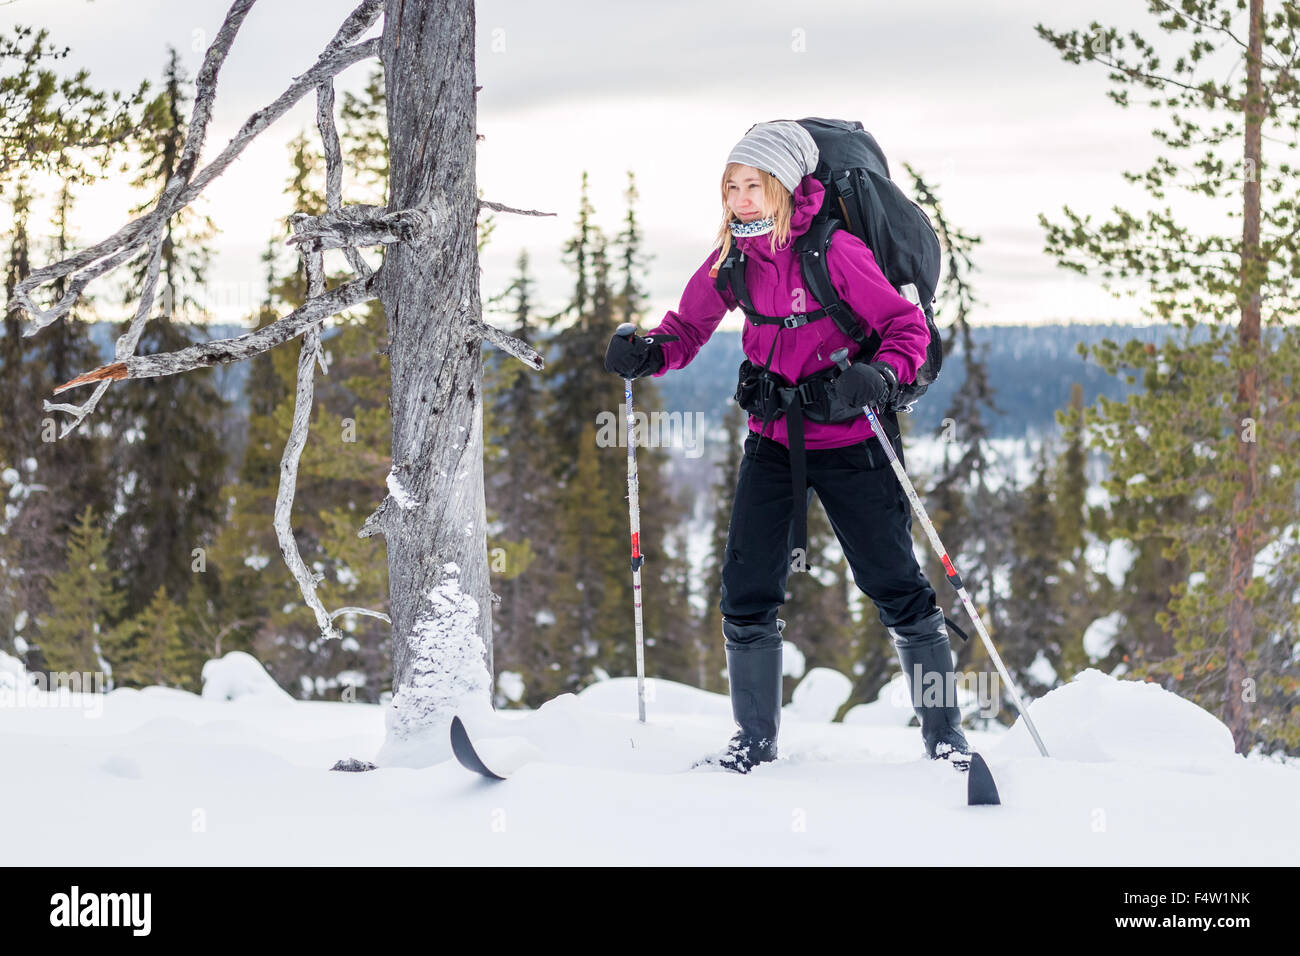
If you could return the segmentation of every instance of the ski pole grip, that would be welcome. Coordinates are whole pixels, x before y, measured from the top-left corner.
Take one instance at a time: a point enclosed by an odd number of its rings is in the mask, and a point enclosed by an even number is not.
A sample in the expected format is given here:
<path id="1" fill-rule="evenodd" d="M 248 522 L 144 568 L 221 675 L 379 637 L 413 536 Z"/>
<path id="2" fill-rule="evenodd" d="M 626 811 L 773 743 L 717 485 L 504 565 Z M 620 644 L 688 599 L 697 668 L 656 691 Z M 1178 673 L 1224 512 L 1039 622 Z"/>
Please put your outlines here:
<path id="1" fill-rule="evenodd" d="M 616 336 L 625 338 L 632 339 L 635 333 L 636 327 L 633 323 L 621 323 L 615 331 Z"/>
<path id="2" fill-rule="evenodd" d="M 830 357 L 833 362 L 839 367 L 841 371 L 846 371 L 850 364 L 847 358 L 849 351 L 845 346 L 831 353 Z"/>

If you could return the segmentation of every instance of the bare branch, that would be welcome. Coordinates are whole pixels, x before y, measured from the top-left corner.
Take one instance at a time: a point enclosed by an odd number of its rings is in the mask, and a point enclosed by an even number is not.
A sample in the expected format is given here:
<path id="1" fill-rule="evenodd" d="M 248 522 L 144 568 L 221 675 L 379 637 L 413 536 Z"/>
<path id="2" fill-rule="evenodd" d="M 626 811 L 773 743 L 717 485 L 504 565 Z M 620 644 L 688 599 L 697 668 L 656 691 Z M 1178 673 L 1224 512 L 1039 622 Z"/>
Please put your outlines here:
<path id="1" fill-rule="evenodd" d="M 436 209 L 409 209 L 388 213 L 381 207 L 357 204 L 348 206 L 313 217 L 299 213 L 289 217 L 295 228 L 295 235 L 285 241 L 306 251 L 315 251 L 353 246 L 386 244 L 405 241 L 430 235 L 438 220 Z"/>
<path id="2" fill-rule="evenodd" d="M 358 533 L 358 537 L 364 538 L 373 536 L 377 534 L 384 535 L 388 516 L 391 497 L 386 496 L 373 513 L 367 517 Z"/>
<path id="3" fill-rule="evenodd" d="M 66 389 L 90 383 L 166 376 L 199 368 L 242 361 L 269 350 L 295 337 L 324 319 L 376 297 L 379 272 L 342 285 L 311 299 L 288 315 L 262 328 L 237 337 L 201 343 L 173 352 L 130 357 L 84 374 L 54 389 L 56 394 Z"/>
<path id="4" fill-rule="evenodd" d="M 88 283 L 134 255 L 151 231 L 189 203 L 236 158 L 253 138 L 286 112 L 311 89 L 360 60 L 378 55 L 380 37 L 350 46 L 340 46 L 371 24 L 382 7 L 382 0 L 367 0 L 348 20 L 314 65 L 269 106 L 254 113 L 217 157 L 184 188 L 176 191 L 178 180 L 173 179 L 155 207 L 144 216 L 129 223 L 112 236 L 68 258 L 33 271 L 14 289 L 13 297 L 34 319 L 24 331 L 25 336 L 33 335 L 68 312 Z M 32 290 L 53 279 L 61 278 L 82 269 L 86 270 L 72 278 L 63 297 L 50 309 L 43 309 L 29 296 Z M 200 99 L 212 97 L 207 88 L 200 87 L 196 95 L 196 111 Z"/>
<path id="5" fill-rule="evenodd" d="M 306 443 L 314 397 L 314 372 L 321 341 L 319 325 L 312 325 L 304 336 L 299 359 L 294 413 L 290 433 L 282 456 L 274 517 L 274 527 L 283 557 L 302 594 L 304 600 L 314 613 L 323 639 L 342 638 L 316 592 L 316 585 L 324 576 L 310 572 L 298 551 L 290 521 L 296 486 L 297 471 L 302 451 Z M 312 298 L 321 298 L 324 288 L 322 253 L 302 255 L 307 277 L 307 295 Z"/>
<path id="6" fill-rule="evenodd" d="M 495 211 L 535 216 L 555 216 L 557 213 L 532 210 L 524 210 L 485 200 L 479 200 L 479 209 L 488 208 Z"/>
<path id="7" fill-rule="evenodd" d="M 476 319 L 470 318 L 467 323 L 471 331 L 478 336 L 487 339 L 499 348 L 515 357 L 534 370 L 542 370 L 544 366 L 544 358 L 524 341 L 510 335 L 502 330 Z"/>
<path id="8" fill-rule="evenodd" d="M 120 359 L 131 356 L 135 350 L 151 309 L 161 265 L 163 236 L 160 230 L 152 236 L 149 247 L 149 262 L 137 309 L 127 329 L 115 344 L 115 356 Z M 59 405 L 55 406 L 45 400 L 43 407 L 45 411 L 64 410 L 73 416 L 72 420 L 64 424 L 59 436 L 60 440 L 73 432 L 87 416 L 94 411 L 109 385 L 105 380 L 82 406 Z"/>
<path id="9" fill-rule="evenodd" d="M 374 617 L 390 624 L 392 623 L 390 618 L 387 614 L 363 608 L 350 606 L 338 609 L 331 614 L 331 620 L 345 614 L 357 614 Z"/>
<path id="10" fill-rule="evenodd" d="M 333 114 L 334 96 L 332 80 L 328 80 L 317 87 L 317 120 L 323 143 L 327 166 L 326 187 L 327 210 L 337 211 L 341 205 L 342 162 L 341 149 Z M 372 271 L 353 243 L 343 246 L 345 255 L 354 271 L 361 275 L 369 275 Z M 316 251 L 326 247 L 316 244 L 310 251 Z"/>
<path id="11" fill-rule="evenodd" d="M 164 190 L 164 198 L 169 198 L 177 192 L 189 181 L 199 156 L 209 120 L 216 91 L 218 73 L 246 16 L 256 0 L 235 0 L 213 42 L 208 49 L 196 80 L 196 95 L 181 156 L 169 181 Z"/>

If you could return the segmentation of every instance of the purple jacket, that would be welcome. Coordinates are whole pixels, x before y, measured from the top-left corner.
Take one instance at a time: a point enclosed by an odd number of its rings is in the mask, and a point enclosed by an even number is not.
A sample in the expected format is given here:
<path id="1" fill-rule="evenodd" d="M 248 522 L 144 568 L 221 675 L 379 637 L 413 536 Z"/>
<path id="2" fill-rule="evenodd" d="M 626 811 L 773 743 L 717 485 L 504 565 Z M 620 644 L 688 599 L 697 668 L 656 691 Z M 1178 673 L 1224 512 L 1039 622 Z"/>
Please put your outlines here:
<path id="1" fill-rule="evenodd" d="M 834 233 L 827 259 L 833 287 L 856 314 L 864 319 L 865 330 L 878 332 L 882 342 L 875 359 L 889 362 L 903 383 L 911 383 L 926 354 L 929 335 L 922 310 L 895 291 L 880 270 L 865 243 L 842 228 Z M 792 239 L 806 232 L 823 199 L 824 188 L 814 176 L 806 175 L 794 191 L 790 245 L 773 255 L 770 234 L 732 239 L 746 255 L 746 283 L 754 309 L 763 314 L 777 316 L 814 311 L 821 306 L 806 290 Z M 746 358 L 761 368 L 772 353 L 771 369 L 791 383 L 832 366 L 831 353 L 846 345 L 853 354 L 855 343 L 837 328 L 833 318 L 824 317 L 794 329 L 745 322 L 741 346 Z M 676 312 L 669 311 L 659 325 L 645 334 L 665 333 L 680 336 L 680 340 L 661 344 L 666 364 L 655 376 L 689 365 L 728 311 L 739 307 L 731 290 L 717 291 L 711 267 L 719 252 L 715 247 L 689 281 Z M 863 441 L 873 434 L 864 415 L 845 423 L 804 422 L 806 449 L 841 447 Z M 789 447 L 784 415 L 769 423 L 768 436 Z M 763 427 L 761 418 L 751 415 L 748 428 L 757 433 Z M 775 353 L 771 347 L 779 332 Z"/>

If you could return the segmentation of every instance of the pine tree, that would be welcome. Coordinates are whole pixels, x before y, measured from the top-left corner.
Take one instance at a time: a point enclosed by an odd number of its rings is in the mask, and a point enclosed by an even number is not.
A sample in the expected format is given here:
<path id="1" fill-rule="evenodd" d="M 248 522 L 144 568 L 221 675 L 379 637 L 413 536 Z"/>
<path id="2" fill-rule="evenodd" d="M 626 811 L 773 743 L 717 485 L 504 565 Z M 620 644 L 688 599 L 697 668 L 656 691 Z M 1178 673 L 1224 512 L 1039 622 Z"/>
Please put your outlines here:
<path id="1" fill-rule="evenodd" d="M 1060 599 L 1064 591 L 1061 584 L 1064 547 L 1056 532 L 1059 517 L 1053 498 L 1049 440 L 1039 443 L 1032 479 L 1021 497 L 1019 512 L 1012 519 L 1012 541 L 1015 558 L 1010 570 L 1010 594 L 1007 601 L 1007 615 L 1016 625 L 999 634 L 997 645 L 999 654 L 1017 682 L 1032 696 L 1040 696 L 1056 684 L 1055 678 L 1047 678 L 1035 663 L 1039 660 L 1055 668 L 1062 658 L 1064 646 L 1073 639 L 1081 642 L 1082 633 L 1071 636 Z"/>
<path id="2" fill-rule="evenodd" d="M 376 64 L 369 74 L 366 86 L 360 95 L 345 91 L 340 111 L 341 125 L 340 137 L 346 169 L 351 176 L 353 189 L 357 194 L 357 201 L 386 206 L 389 171 L 386 102 L 382 65 Z"/>
<path id="3" fill-rule="evenodd" d="M 552 485 L 541 477 L 549 467 L 542 439 L 549 395 L 540 387 L 538 377 L 510 356 L 494 349 L 485 362 L 485 487 L 491 532 L 488 541 L 495 588 L 501 595 L 501 604 L 494 616 L 494 658 L 497 674 L 508 672 L 522 675 L 536 661 L 529 661 L 540 619 L 544 622 L 553 589 L 549 580 L 550 560 L 540 560 L 553 546 L 548 530 L 557 519 Z M 528 253 L 520 252 L 517 275 L 505 292 L 515 297 L 513 335 L 523 341 L 535 341 L 531 278 L 528 273 Z"/>
<path id="4" fill-rule="evenodd" d="M 0 66 L 3 70 L 3 107 L 0 111 L 0 195 L 11 180 L 28 175 L 51 174 L 64 181 L 88 182 L 103 173 L 138 121 L 134 110 L 141 105 L 149 84 L 144 80 L 132 95 L 96 90 L 88 84 L 89 72 L 83 69 L 61 78 L 51 66 L 71 54 L 70 48 L 60 48 L 49 42 L 49 32 L 15 24 L 11 36 L 0 36 Z"/>
<path id="5" fill-rule="evenodd" d="M 854 673 L 863 650 L 861 627 L 850 617 L 848 602 L 851 573 L 823 507 L 815 494 L 807 509 L 807 569 L 792 570 L 787 581 L 787 595 L 781 616 L 791 622 L 783 635 L 804 654 L 806 670 L 823 666 L 850 675 Z M 834 560 L 827 559 L 827 552 L 840 552 Z M 787 682 L 787 693 L 794 691 L 795 682 Z"/>
<path id="6" fill-rule="evenodd" d="M 108 623 L 120 613 L 125 597 L 113 587 L 107 539 L 91 509 L 86 507 L 68 537 L 66 551 L 66 568 L 52 577 L 49 590 L 50 612 L 40 623 L 41 649 L 48 669 L 52 671 L 98 672 L 102 670 L 102 661 L 109 649 L 100 645 L 105 641 L 109 630 Z"/>
<path id="7" fill-rule="evenodd" d="M 188 644 L 183 634 L 185 611 L 168 597 L 165 586 L 160 586 L 143 612 L 116 627 L 111 640 L 114 680 L 116 686 L 165 686 L 198 691 L 200 683 L 200 663 L 194 647 Z"/>
<path id="8" fill-rule="evenodd" d="M 1104 509 L 1091 507 L 1087 501 L 1087 437 L 1081 423 L 1083 387 L 1077 382 L 1072 385 L 1070 405 L 1073 423 L 1066 429 L 1066 447 L 1057 462 L 1055 534 L 1063 552 L 1057 602 L 1065 623 L 1065 638 L 1058 655 L 1049 654 L 1049 659 L 1061 678 L 1066 681 L 1088 666 L 1112 666 L 1120 662 L 1112 649 L 1093 662 L 1083 643 L 1083 637 L 1094 622 L 1112 612 L 1116 604 L 1116 589 L 1105 571 L 1095 572 L 1087 556 L 1089 548 L 1104 548 L 1108 521 Z M 1059 414 L 1058 421 L 1063 423 L 1067 416 Z"/>
<path id="9" fill-rule="evenodd" d="M 212 368 L 188 374 L 147 379 L 110 389 L 100 407 L 119 441 L 113 466 L 121 493 L 112 533 L 119 585 L 127 593 L 127 614 L 139 614 L 160 586 L 183 598 L 192 586 L 210 587 L 208 575 L 197 573 L 224 511 L 217 494 L 228 463 L 220 434 L 230 406 L 217 391 Z M 160 311 L 145 324 L 139 348 L 142 353 L 176 351 L 208 337 L 178 321 L 179 314 L 202 306 L 195 298 L 208 266 L 215 227 L 208 218 L 188 210 L 169 221 L 163 238 L 159 273 Z M 163 190 L 177 168 L 186 135 L 184 116 L 188 82 L 174 48 L 169 50 L 162 91 L 148 105 L 135 139 L 142 159 L 133 186 L 152 193 Z M 144 281 L 146 262 L 137 267 L 126 301 L 133 301 Z M 152 197 L 133 211 L 142 212 L 152 204 Z"/>
<path id="10" fill-rule="evenodd" d="M 713 502 L 710 525 L 710 542 L 701 569 L 706 607 L 700 632 L 695 641 L 696 685 L 705 690 L 721 693 L 727 692 L 725 644 L 720 605 L 722 570 L 733 511 L 738 477 L 738 458 L 745 437 L 748 433 L 747 417 L 737 402 L 729 402 L 723 417 L 723 440 L 720 454 L 714 464 L 715 478 L 710 490 L 709 500 Z"/>
<path id="11" fill-rule="evenodd" d="M 5 270 L 6 308 L 0 354 L 0 467 L 16 479 L 3 520 L 5 547 L 3 582 L 0 586 L 0 632 L 14 649 L 20 623 L 33 622 L 24 637 L 36 643 L 26 664 L 33 670 L 41 667 L 39 621 L 51 613 L 46 591 L 48 580 L 64 566 L 61 549 L 49 547 L 49 541 L 66 539 L 86 506 L 103 515 L 110 509 L 114 488 L 104 472 L 108 441 L 85 425 L 59 441 L 55 440 L 65 422 L 62 413 L 43 412 L 40 397 L 51 397 L 53 386 L 99 363 L 85 317 L 95 303 L 86 294 L 65 318 L 30 337 L 22 337 L 23 319 L 12 291 L 31 272 L 30 257 L 37 248 L 58 258 L 67 254 L 73 242 L 71 216 L 77 189 L 106 175 L 134 121 L 133 112 L 140 105 L 146 83 L 133 96 L 94 91 L 84 70 L 62 79 L 50 66 L 69 55 L 48 42 L 48 33 L 18 26 L 11 37 L 0 37 L 0 90 L 0 194 L 6 195 L 13 212 Z M 41 185 L 54 182 L 51 234 L 32 233 L 29 226 L 30 205 L 41 197 Z M 66 292 L 66 282 L 58 279 L 49 289 L 56 298 Z"/>
<path id="12" fill-rule="evenodd" d="M 339 643 L 321 641 L 313 618 L 302 605 L 297 585 L 279 558 L 279 544 L 266 515 L 273 513 L 279 486 L 279 465 L 293 416 L 298 356 L 289 350 L 278 350 L 258 358 L 250 376 L 249 439 L 236 481 L 222 495 L 234 504 L 215 551 L 224 577 L 236 583 L 239 601 L 226 607 L 233 618 L 249 618 L 250 626 L 238 632 L 281 685 L 299 691 L 300 695 L 378 701 L 392 668 L 389 625 L 371 616 L 347 615 L 338 623 L 347 636 Z M 386 319 L 381 303 L 375 299 L 358 319 L 343 315 L 323 338 L 329 373 L 317 380 L 314 413 L 299 468 L 292 520 L 299 551 L 309 566 L 326 577 L 320 589 L 324 599 L 385 612 L 388 599 L 388 571 L 382 543 L 376 537 L 358 538 L 355 529 L 377 502 L 371 499 L 391 468 Z M 315 215 L 324 211 L 323 160 L 303 131 L 289 143 L 291 174 L 286 186 L 290 209 Z M 372 166 L 387 150 L 382 131 L 366 125 L 383 114 L 369 99 L 348 98 L 341 141 L 345 153 L 360 155 L 358 143 L 367 143 Z M 278 317 L 277 304 L 293 309 L 306 298 L 306 280 L 300 268 L 279 275 L 275 258 L 268 249 L 268 296 L 257 319 L 259 326 Z M 369 89 L 382 97 L 382 86 L 372 74 Z"/>
<path id="13" fill-rule="evenodd" d="M 962 578 L 973 604 L 996 642 L 1000 632 L 1017 626 L 997 589 L 998 571 L 1010 569 L 1015 557 L 1011 549 L 1011 518 L 1017 507 L 1018 491 L 1009 464 L 1001 461 L 991 445 L 986 415 L 999 412 L 982 350 L 975 345 L 970 322 L 979 304 L 970 275 L 976 270 L 971 255 L 981 239 L 958 230 L 947 218 L 937 191 L 906 163 L 917 199 L 936 229 L 945 257 L 942 282 L 937 298 L 940 310 L 937 323 L 951 315 L 944 341 L 945 359 L 962 355 L 965 377 L 952 396 L 939 436 L 945 452 L 938 474 L 926 481 L 909 468 L 909 475 Z M 967 617 L 947 582 L 945 569 L 914 517 L 913 526 L 925 575 L 934 588 L 940 608 L 953 607 L 958 617 Z M 981 642 L 962 643 L 954 633 L 952 643 L 958 672 L 993 672 L 993 666 Z M 880 686 L 868 689 L 867 700 L 874 700 Z M 899 416 L 907 446 L 906 415 Z M 882 628 L 882 641 L 891 640 Z"/>
<path id="14" fill-rule="evenodd" d="M 1111 497 L 1153 506 L 1138 522 L 1137 537 L 1157 532 L 1172 542 L 1161 554 L 1184 554 L 1193 572 L 1156 619 L 1173 638 L 1173 654 L 1135 669 L 1135 674 L 1160 676 L 1229 725 L 1238 751 L 1300 749 L 1300 676 L 1289 652 L 1300 624 L 1287 566 L 1270 568 L 1269 551 L 1287 553 L 1300 465 L 1293 451 L 1300 433 L 1293 393 L 1300 353 L 1300 331 L 1286 321 L 1299 304 L 1289 279 L 1298 269 L 1297 169 L 1285 161 L 1265 160 L 1263 140 L 1294 135 L 1300 127 L 1295 91 L 1300 84 L 1294 57 L 1298 22 L 1292 2 L 1266 16 L 1264 0 L 1203 0 L 1176 8 L 1163 0 L 1151 0 L 1161 30 L 1188 46 L 1169 66 L 1144 36 L 1093 23 L 1087 31 L 1056 32 L 1038 24 L 1036 31 L 1071 63 L 1096 62 L 1107 67 L 1111 99 L 1126 109 L 1131 86 L 1155 92 L 1148 105 L 1168 113 L 1172 128 L 1155 132 L 1167 150 L 1148 170 L 1123 175 L 1162 203 L 1169 188 L 1184 189 L 1242 221 L 1239 235 L 1196 234 L 1167 209 L 1137 215 L 1116 207 L 1114 220 L 1096 225 L 1065 206 L 1065 225 L 1039 218 L 1047 233 L 1047 249 L 1061 265 L 1087 275 L 1093 266 L 1117 297 L 1134 291 L 1129 280 L 1146 282 L 1151 315 L 1182 326 L 1160 345 L 1104 342 L 1091 354 L 1111 375 L 1130 367 L 1145 386 L 1122 403 L 1102 399 L 1084 414 L 1095 446 L 1111 455 Z M 1173 156 L 1191 150 L 1201 152 L 1189 181 Z M 1234 68 L 1223 82 L 1203 77 L 1204 61 Z M 1207 129 L 1192 115 L 1199 109 L 1212 115 Z"/>

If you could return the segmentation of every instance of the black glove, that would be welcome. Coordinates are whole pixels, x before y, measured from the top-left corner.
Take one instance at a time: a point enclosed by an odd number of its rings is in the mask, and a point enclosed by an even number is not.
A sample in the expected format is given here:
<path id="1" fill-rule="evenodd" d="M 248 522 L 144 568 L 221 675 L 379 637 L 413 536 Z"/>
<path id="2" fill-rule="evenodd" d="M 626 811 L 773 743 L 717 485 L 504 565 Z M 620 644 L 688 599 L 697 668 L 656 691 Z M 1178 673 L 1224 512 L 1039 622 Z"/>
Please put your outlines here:
<path id="1" fill-rule="evenodd" d="M 878 361 L 867 364 L 854 363 L 841 373 L 835 381 L 838 394 L 848 405 L 859 406 L 870 405 L 877 408 L 887 408 L 898 392 L 898 383 L 896 373 L 888 363 Z"/>
<path id="2" fill-rule="evenodd" d="M 656 340 L 659 336 L 641 337 L 634 335 L 628 337 L 615 333 L 610 341 L 605 358 L 604 366 L 607 371 L 617 374 L 626 379 L 632 379 L 654 374 L 662 369 L 664 362 L 663 350 Z M 675 336 L 666 336 L 665 339 L 676 340 Z"/>

